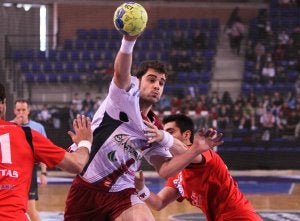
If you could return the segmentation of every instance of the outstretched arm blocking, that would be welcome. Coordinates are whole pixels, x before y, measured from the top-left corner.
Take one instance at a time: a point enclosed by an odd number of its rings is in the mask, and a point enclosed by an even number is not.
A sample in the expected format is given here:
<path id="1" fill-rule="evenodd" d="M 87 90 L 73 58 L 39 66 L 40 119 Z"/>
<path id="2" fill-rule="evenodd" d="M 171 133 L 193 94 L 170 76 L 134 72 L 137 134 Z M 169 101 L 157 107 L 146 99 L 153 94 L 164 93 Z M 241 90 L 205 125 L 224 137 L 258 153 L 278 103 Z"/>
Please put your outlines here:
<path id="1" fill-rule="evenodd" d="M 74 119 L 73 124 L 74 129 L 75 133 L 71 131 L 68 132 L 73 141 L 73 142 L 77 144 L 79 148 L 77 151 L 71 153 L 67 152 L 66 153 L 64 159 L 56 166 L 66 171 L 77 174 L 81 172 L 88 161 L 89 159 L 89 154 L 91 149 L 91 145 L 93 138 L 91 127 L 91 120 L 83 115 L 77 115 L 76 119 Z"/>

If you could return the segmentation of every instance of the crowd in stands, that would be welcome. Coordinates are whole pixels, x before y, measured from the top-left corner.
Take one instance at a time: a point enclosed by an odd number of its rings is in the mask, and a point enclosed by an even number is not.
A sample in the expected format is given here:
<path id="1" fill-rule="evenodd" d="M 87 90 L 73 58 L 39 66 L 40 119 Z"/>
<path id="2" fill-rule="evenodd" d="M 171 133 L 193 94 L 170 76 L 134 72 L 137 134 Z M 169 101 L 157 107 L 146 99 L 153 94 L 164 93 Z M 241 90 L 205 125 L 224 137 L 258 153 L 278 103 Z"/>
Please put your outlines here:
<path id="1" fill-rule="evenodd" d="M 260 9 L 256 18 L 251 21 L 249 27 L 249 36 L 244 36 L 246 31 L 242 30 L 242 38 L 246 39 L 245 56 L 245 72 L 240 96 L 233 101 L 228 91 L 221 94 L 215 91 L 208 93 L 209 86 L 218 36 L 218 24 L 203 18 L 196 28 L 188 30 L 180 28 L 181 25 L 193 27 L 196 20 L 187 20 L 161 19 L 157 24 L 161 39 L 157 39 L 154 29 L 144 33 L 144 38 L 149 40 L 146 45 L 136 45 L 136 59 L 160 59 L 169 62 L 171 75 L 166 85 L 165 92 L 160 102 L 155 106 L 157 113 L 162 116 L 169 113 L 188 113 L 195 121 L 196 127 L 214 127 L 222 131 L 228 136 L 232 136 L 235 131 L 246 131 L 257 132 L 261 140 L 268 141 L 274 138 L 300 139 L 300 15 L 299 1 L 271 1 L 270 9 Z M 79 113 L 92 117 L 102 101 L 102 96 L 93 97 L 88 91 L 84 94 L 77 92 L 74 96 L 68 108 L 68 124 Z M 113 65 L 108 63 L 105 59 L 98 59 L 93 69 L 94 76 L 98 76 L 104 82 L 110 82 Z M 226 34 L 233 35 L 235 25 L 240 28 L 241 24 L 237 6 L 233 11 L 226 27 L 230 32 Z M 78 42 L 87 42 L 82 44 L 87 46 L 88 42 L 96 42 L 96 37 L 88 37 L 86 33 L 82 34 L 78 33 Z M 109 41 L 101 48 L 103 53 L 107 50 L 112 51 L 112 47 L 108 46 Z M 241 47 L 231 42 L 232 47 L 238 55 Z M 46 108 L 38 116 L 46 116 Z M 72 41 L 68 47 L 73 50 L 74 45 Z M 101 58 L 110 58 L 102 53 Z M 202 91 L 198 85 L 206 86 Z M 168 29 L 169 27 L 180 27 L 176 29 Z M 157 54 L 151 53 L 159 48 L 163 50 L 156 50 Z M 113 48 L 118 46 L 112 41 Z M 93 57 L 97 58 L 95 51 Z M 54 125 L 59 126 L 58 121 Z"/>
<path id="2" fill-rule="evenodd" d="M 272 94 L 265 94 L 262 96 L 257 96 L 254 92 L 246 96 L 241 95 L 234 100 L 228 91 L 220 95 L 216 90 L 210 95 L 200 94 L 188 94 L 183 97 L 163 95 L 159 103 L 155 106 L 155 110 L 159 116 L 163 117 L 164 115 L 178 113 L 185 113 L 191 116 L 195 122 L 195 128 L 207 127 L 213 127 L 221 131 L 227 136 L 232 136 L 235 131 L 245 132 L 249 131 L 259 134 L 260 139 L 266 141 L 272 140 L 272 138 L 282 138 L 292 140 L 300 140 L 300 103 L 297 102 L 295 94 L 289 93 L 285 96 L 277 91 Z M 103 100 L 101 96 L 94 97 L 88 92 L 84 93 L 75 93 L 68 109 L 68 117 L 57 119 L 55 115 L 51 116 L 51 111 L 45 106 L 36 116 L 37 120 L 47 123 L 51 122 L 56 127 L 61 124 L 55 121 L 67 121 L 70 126 L 73 119 L 79 113 L 83 114 L 92 118 L 95 112 Z M 46 119 L 41 117 L 46 115 Z"/>

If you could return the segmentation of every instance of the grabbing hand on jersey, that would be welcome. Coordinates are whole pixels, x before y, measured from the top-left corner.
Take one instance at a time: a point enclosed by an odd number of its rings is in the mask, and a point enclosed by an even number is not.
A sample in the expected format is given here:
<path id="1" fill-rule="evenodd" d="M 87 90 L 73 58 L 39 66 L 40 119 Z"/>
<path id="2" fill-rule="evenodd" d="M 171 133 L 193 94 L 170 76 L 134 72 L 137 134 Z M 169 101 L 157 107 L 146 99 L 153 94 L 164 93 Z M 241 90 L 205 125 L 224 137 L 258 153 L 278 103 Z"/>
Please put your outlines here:
<path id="1" fill-rule="evenodd" d="M 148 127 L 144 130 L 145 134 L 145 138 L 146 136 L 148 139 L 148 143 L 159 142 L 163 140 L 164 136 L 163 130 L 158 129 L 154 124 L 148 121 L 143 120 L 145 121 L 144 122 L 147 126 Z"/>

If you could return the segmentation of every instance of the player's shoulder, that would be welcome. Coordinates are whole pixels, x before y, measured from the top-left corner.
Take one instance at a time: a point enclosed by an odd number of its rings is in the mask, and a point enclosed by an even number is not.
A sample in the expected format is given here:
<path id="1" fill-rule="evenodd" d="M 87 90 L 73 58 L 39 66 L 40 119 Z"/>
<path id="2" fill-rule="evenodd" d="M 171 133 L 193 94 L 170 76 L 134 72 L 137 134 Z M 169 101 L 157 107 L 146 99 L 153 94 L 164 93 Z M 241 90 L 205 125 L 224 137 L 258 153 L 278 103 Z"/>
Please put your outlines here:
<path id="1" fill-rule="evenodd" d="M 12 122 L 4 120 L 0 120 L 0 126 L 3 128 L 15 128 L 20 127 L 20 126 Z"/>

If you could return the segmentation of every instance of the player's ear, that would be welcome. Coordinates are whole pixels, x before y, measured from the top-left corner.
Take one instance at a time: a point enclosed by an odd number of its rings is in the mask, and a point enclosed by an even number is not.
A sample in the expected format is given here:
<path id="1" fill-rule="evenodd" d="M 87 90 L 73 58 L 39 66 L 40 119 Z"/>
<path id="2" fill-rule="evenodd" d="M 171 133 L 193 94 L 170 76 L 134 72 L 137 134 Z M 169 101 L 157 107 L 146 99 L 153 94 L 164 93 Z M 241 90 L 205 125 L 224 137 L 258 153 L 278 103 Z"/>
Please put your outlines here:
<path id="1" fill-rule="evenodd" d="M 189 130 L 187 130 L 183 132 L 183 137 L 185 141 L 186 139 L 189 143 L 191 135 L 191 131 Z"/>

